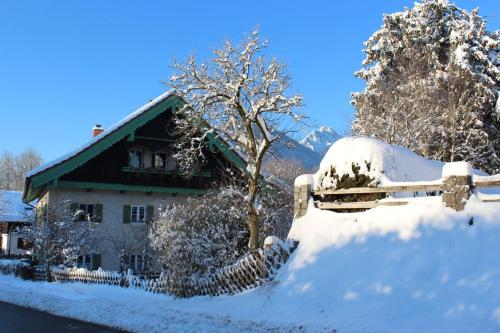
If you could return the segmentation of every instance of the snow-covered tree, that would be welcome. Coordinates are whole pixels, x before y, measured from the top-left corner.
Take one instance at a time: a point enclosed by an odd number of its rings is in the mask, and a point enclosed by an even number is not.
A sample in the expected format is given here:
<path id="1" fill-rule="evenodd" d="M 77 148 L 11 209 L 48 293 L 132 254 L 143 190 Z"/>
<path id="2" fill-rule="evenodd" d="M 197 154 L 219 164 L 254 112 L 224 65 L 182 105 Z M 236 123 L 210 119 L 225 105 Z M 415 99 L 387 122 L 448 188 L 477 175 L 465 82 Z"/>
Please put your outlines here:
<path id="1" fill-rule="evenodd" d="M 384 16 L 384 24 L 365 44 L 366 57 L 363 63 L 363 69 L 354 74 L 367 82 L 366 90 L 352 95 L 352 102 L 356 109 L 353 133 L 374 136 L 387 142 L 405 146 L 427 157 L 448 161 L 465 160 L 490 173 L 500 172 L 500 103 L 498 98 L 500 87 L 500 31 L 487 32 L 485 20 L 479 14 L 477 9 L 470 12 L 461 9 L 446 0 L 425 0 L 410 9 Z"/>
<path id="2" fill-rule="evenodd" d="M 22 229 L 21 233 L 24 237 L 32 242 L 34 247 L 34 252 L 38 260 L 50 266 L 56 264 L 71 264 L 75 263 L 79 255 L 91 252 L 95 245 L 99 242 L 100 238 L 94 231 L 94 227 L 95 223 L 88 221 L 82 221 L 77 217 L 83 212 L 79 211 L 72 211 L 70 205 L 70 201 L 64 201 L 53 203 L 41 207 L 37 212 L 36 222 Z"/>
<path id="3" fill-rule="evenodd" d="M 279 141 L 287 131 L 284 125 L 291 126 L 304 118 L 295 110 L 302 105 L 302 95 L 288 95 L 291 81 L 285 70 L 285 66 L 274 59 L 268 60 L 263 53 L 268 45 L 267 41 L 260 42 L 257 30 L 238 45 L 226 41 L 222 48 L 214 50 L 214 58 L 208 64 L 198 63 L 194 57 L 190 57 L 186 64 L 174 63 L 175 73 L 167 84 L 188 103 L 178 114 L 176 125 L 183 138 L 178 142 L 179 153 L 177 157 L 181 168 L 189 172 L 204 158 L 202 153 L 208 135 L 220 136 L 229 143 L 246 161 L 247 193 L 244 201 L 248 211 L 247 217 L 250 233 L 249 246 L 252 250 L 259 246 L 260 212 L 258 208 L 259 179 L 263 161 L 271 145 Z"/>
<path id="4" fill-rule="evenodd" d="M 168 207 L 160 214 L 160 218 L 153 222 L 150 231 L 151 246 L 158 253 L 159 259 L 169 276 L 181 280 L 202 277 L 218 268 L 234 263 L 245 251 L 248 239 L 248 232 L 246 226 L 246 212 L 244 202 L 244 195 L 238 186 L 231 185 L 219 190 L 211 192 L 199 198 L 190 198 L 184 203 L 175 203 Z"/>

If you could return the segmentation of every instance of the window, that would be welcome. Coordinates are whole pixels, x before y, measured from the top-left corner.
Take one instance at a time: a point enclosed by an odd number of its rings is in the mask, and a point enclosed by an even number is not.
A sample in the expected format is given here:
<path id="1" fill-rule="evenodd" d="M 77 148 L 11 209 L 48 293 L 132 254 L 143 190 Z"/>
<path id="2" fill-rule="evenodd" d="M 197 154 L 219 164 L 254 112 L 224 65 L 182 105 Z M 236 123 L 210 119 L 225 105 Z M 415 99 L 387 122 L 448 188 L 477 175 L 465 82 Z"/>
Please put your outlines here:
<path id="1" fill-rule="evenodd" d="M 20 249 L 26 250 L 31 248 L 32 247 L 32 243 L 28 240 L 24 239 L 20 237 L 18 238 L 17 239 L 17 248 Z"/>
<path id="2" fill-rule="evenodd" d="M 83 255 L 78 256 L 77 261 L 77 267 L 80 268 L 86 268 L 87 270 L 91 270 L 92 268 L 92 255 L 85 254 Z"/>
<path id="3" fill-rule="evenodd" d="M 155 152 L 153 155 L 153 159 L 152 164 L 154 168 L 167 170 L 170 171 L 175 170 L 176 166 L 176 159 L 165 152 Z"/>
<path id="4" fill-rule="evenodd" d="M 131 206 L 131 222 L 138 223 L 142 223 L 146 222 L 146 206 Z"/>
<path id="5" fill-rule="evenodd" d="M 167 153 L 163 152 L 155 152 L 153 155 L 153 163 L 152 163 L 154 168 L 162 169 L 166 169 L 167 167 Z"/>
<path id="6" fill-rule="evenodd" d="M 135 274 L 136 273 L 140 273 L 144 272 L 145 268 L 145 259 L 143 255 L 135 255 L 133 254 L 128 256 L 128 268 L 133 270 Z"/>
<path id="7" fill-rule="evenodd" d="M 167 163 L 166 170 L 167 170 L 171 171 L 176 169 L 177 161 L 173 156 L 169 156 L 167 159 Z"/>
<path id="8" fill-rule="evenodd" d="M 77 220 L 80 221 L 93 221 L 95 218 L 95 205 L 93 204 L 79 204 L 78 211 L 79 209 L 79 214 Z"/>
<path id="9" fill-rule="evenodd" d="M 144 155 L 142 150 L 138 149 L 133 149 L 128 151 L 129 166 L 135 168 L 139 168 L 143 167 L 143 157 Z"/>

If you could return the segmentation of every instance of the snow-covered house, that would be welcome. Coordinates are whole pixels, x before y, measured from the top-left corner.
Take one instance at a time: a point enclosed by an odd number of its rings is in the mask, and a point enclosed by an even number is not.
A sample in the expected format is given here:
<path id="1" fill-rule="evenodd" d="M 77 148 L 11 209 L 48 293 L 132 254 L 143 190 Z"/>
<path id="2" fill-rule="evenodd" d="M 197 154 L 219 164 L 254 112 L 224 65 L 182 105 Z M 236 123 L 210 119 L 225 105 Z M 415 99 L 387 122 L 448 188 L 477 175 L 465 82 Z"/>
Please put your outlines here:
<path id="1" fill-rule="evenodd" d="M 17 231 L 23 226 L 31 222 L 33 209 L 31 206 L 27 205 L 22 202 L 22 192 L 16 191 L 0 190 L 0 250 L 3 254 L 14 255 L 25 254 L 30 251 L 31 247 L 29 243 L 19 235 Z"/>
<path id="2" fill-rule="evenodd" d="M 107 130 L 97 126 L 93 129 L 94 137 L 85 145 L 28 173 L 23 194 L 23 202 L 30 202 L 38 198 L 38 206 L 70 200 L 73 208 L 84 212 L 84 216 L 96 222 L 96 231 L 106 236 L 123 237 L 129 240 L 144 231 L 147 223 L 157 216 L 160 208 L 177 201 L 185 200 L 188 196 L 199 195 L 207 192 L 211 186 L 227 178 L 229 173 L 237 173 L 245 169 L 245 164 L 241 157 L 232 151 L 226 143 L 214 135 L 207 138 L 208 142 L 204 163 L 192 177 L 185 177 L 179 172 L 176 164 L 174 144 L 177 140 L 172 118 L 172 113 L 183 105 L 184 101 L 177 96 L 167 92 L 154 99 Z M 78 261 L 79 265 L 94 268 L 100 267 L 112 270 L 130 268 L 140 271 L 144 268 L 145 259 L 141 253 L 124 253 L 108 237 L 91 253 L 82 253 Z"/>

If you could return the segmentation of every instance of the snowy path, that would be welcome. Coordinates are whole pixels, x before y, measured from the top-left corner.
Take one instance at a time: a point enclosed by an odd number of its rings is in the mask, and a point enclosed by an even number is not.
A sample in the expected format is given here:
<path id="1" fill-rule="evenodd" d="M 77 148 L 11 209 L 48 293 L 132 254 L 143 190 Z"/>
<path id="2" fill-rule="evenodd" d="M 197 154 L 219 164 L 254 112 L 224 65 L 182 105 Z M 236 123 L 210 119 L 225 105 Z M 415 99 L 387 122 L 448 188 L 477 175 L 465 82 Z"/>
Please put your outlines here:
<path id="1" fill-rule="evenodd" d="M 285 327 L 264 322 L 257 322 L 246 320 L 236 320 L 224 315 L 210 314 L 210 306 L 206 307 L 206 313 L 189 311 L 189 302 L 182 300 L 176 300 L 166 295 L 156 295 L 142 291 L 101 285 L 89 285 L 77 283 L 52 283 L 23 281 L 12 276 L 0 275 L 0 300 L 11 303 L 47 311 L 51 313 L 105 325 L 113 326 L 136 332 L 299 332 L 303 330 L 298 327 Z M 174 304 L 182 306 L 186 304 L 185 309 L 175 309 Z M 203 302 L 209 298 L 197 298 Z"/>

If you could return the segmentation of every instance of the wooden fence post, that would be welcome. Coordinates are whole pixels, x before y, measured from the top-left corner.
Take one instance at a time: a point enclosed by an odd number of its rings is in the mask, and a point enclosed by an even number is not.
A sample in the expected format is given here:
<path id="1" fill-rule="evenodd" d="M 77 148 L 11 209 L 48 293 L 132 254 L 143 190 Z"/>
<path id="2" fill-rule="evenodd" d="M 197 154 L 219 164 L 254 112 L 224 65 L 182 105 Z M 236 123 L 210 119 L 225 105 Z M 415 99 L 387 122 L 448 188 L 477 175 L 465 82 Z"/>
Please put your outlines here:
<path id="1" fill-rule="evenodd" d="M 308 175 L 304 175 L 298 177 L 295 182 L 294 189 L 294 219 L 300 218 L 306 214 L 307 210 L 308 203 L 311 196 L 312 187 L 312 183 L 301 183 L 299 180 L 303 177 Z"/>
<path id="2" fill-rule="evenodd" d="M 443 182 L 442 191 L 443 189 L 442 201 L 445 206 L 452 208 L 457 211 L 463 210 L 470 196 L 472 187 L 472 169 L 470 164 L 466 162 L 452 162 L 444 165 L 442 178 Z"/>

